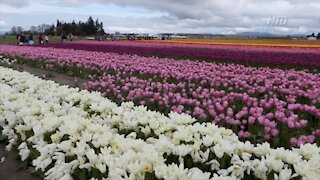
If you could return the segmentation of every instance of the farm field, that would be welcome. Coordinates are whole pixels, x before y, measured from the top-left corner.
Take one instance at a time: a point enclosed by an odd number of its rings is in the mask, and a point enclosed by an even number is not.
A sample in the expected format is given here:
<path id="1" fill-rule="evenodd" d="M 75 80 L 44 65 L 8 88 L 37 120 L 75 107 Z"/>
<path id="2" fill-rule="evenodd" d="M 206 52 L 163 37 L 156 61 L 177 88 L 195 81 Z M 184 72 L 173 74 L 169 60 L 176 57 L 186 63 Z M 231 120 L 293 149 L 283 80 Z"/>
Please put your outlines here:
<path id="1" fill-rule="evenodd" d="M 11 44 L 16 45 L 17 43 L 17 41 L 16 36 L 12 35 L 0 35 L 0 44 Z M 60 36 L 50 36 L 49 42 L 52 43 L 57 43 L 61 41 L 60 38 Z M 34 41 L 37 45 L 38 41 L 38 36 L 34 36 Z"/>
<path id="2" fill-rule="evenodd" d="M 219 45 L 219 44 L 226 45 L 234 45 L 255 46 L 265 46 L 284 47 L 312 47 L 319 48 L 320 46 L 320 45 L 319 41 L 313 41 L 300 39 L 296 40 L 288 39 L 242 39 L 238 38 L 230 39 L 220 38 L 222 39 L 177 39 L 161 41 L 153 41 L 156 42 L 164 42 L 181 43 L 198 44 Z"/>
<path id="3" fill-rule="evenodd" d="M 317 44 L 299 41 L 283 41 L 257 40 L 253 42 L 234 40 L 214 40 L 136 41 L 99 42 L 81 41 L 31 46 L 0 45 L 0 70 L 0 80 L 1 96 L 0 107 L 2 136 L 7 140 L 7 149 L 18 149 L 22 161 L 32 166 L 48 179 L 85 179 L 96 178 L 123 179 L 167 179 L 171 177 L 186 179 L 215 179 L 219 178 L 248 179 L 276 179 L 280 177 L 303 179 L 311 179 L 320 175 L 320 48 Z M 27 73 L 20 72 L 9 69 L 22 66 L 37 69 L 50 74 L 44 80 Z M 74 86 L 81 82 L 80 89 L 59 85 L 49 80 L 51 75 L 53 80 L 56 73 L 67 79 L 67 84 Z"/>
<path id="4" fill-rule="evenodd" d="M 243 39 L 239 38 L 229 39 L 222 38 L 220 39 L 183 39 L 161 40 L 139 40 L 139 42 L 164 43 L 171 43 L 192 44 L 215 45 L 233 45 L 256 46 L 264 46 L 285 47 L 296 47 L 315 48 L 319 48 L 320 46 L 320 45 L 319 41 L 313 41 L 301 39 L 297 40 L 285 39 Z M 16 41 L 16 36 L 10 35 L 0 35 L 0 44 L 16 44 L 17 40 Z M 51 36 L 52 42 L 60 42 L 60 36 Z M 84 38 L 79 37 L 75 39 L 81 39 L 86 39 Z M 37 37 L 36 35 L 35 38 Z"/>
<path id="5" fill-rule="evenodd" d="M 109 41 L 105 42 L 89 41 L 79 41 L 74 43 L 53 44 L 45 45 L 41 45 L 41 47 L 47 47 L 82 50 L 88 51 L 109 52 L 124 54 L 134 54 L 152 57 L 152 56 L 179 59 L 188 59 L 192 60 L 222 63 L 234 63 L 257 67 L 266 66 L 285 68 L 300 68 L 320 67 L 319 56 L 320 55 L 319 48 L 287 47 L 254 46 L 230 45 L 219 45 L 197 44 L 191 44 L 158 42 L 148 41 L 150 42 L 142 41 L 119 41 L 113 42 Z"/>
<path id="6" fill-rule="evenodd" d="M 189 116 L 170 113 L 168 117 L 153 111 L 148 111 L 143 107 L 134 107 L 133 103 L 123 103 L 119 106 L 107 99 L 103 98 L 97 93 L 91 93 L 58 85 L 50 81 L 44 81 L 29 74 L 1 68 L 1 99 L 1 103 L 7 105 L 0 110 L 5 116 L 3 131 L 10 140 L 7 149 L 17 146 L 22 161 L 30 163 L 41 171 L 46 171 L 45 176 L 49 179 L 78 179 L 94 177 L 99 179 L 105 177 L 113 179 L 131 178 L 144 179 L 167 179 L 173 177 L 187 179 L 202 179 L 230 177 L 248 179 L 262 178 L 282 176 L 291 177 L 293 173 L 297 177 L 312 179 L 318 175 L 319 149 L 316 145 L 306 144 L 297 149 L 287 150 L 283 149 L 271 149 L 268 143 L 255 145 L 239 141 L 237 136 L 230 130 L 218 127 L 211 123 L 193 123 L 197 120 Z M 122 169 L 117 172 L 111 171 L 115 169 Z M 10 113 L 15 106 L 14 114 Z M 304 166 L 305 171 L 300 170 Z M 261 165 L 264 169 L 260 170 Z"/>

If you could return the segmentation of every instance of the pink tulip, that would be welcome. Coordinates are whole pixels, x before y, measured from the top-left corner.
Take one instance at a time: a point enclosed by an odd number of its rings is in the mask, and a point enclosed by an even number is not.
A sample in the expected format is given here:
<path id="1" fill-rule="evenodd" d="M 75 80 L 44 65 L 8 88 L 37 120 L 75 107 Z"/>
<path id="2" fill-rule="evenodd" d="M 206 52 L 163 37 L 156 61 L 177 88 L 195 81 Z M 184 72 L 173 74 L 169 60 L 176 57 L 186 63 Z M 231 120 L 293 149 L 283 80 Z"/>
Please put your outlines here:
<path id="1" fill-rule="evenodd" d="M 249 125 L 250 123 L 251 125 L 255 123 L 255 118 L 251 116 L 248 118 Z"/>
<path id="2" fill-rule="evenodd" d="M 279 133 L 280 132 L 276 129 L 272 129 L 271 131 L 271 135 L 274 137 L 277 137 Z"/>

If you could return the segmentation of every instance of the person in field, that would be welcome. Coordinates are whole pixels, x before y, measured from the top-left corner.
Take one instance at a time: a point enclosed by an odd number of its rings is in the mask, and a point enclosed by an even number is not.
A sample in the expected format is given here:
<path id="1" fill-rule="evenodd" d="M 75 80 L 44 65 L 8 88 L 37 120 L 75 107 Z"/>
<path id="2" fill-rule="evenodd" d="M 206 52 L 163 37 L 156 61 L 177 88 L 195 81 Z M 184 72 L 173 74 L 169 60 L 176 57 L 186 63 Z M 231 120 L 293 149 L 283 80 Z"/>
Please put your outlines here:
<path id="1" fill-rule="evenodd" d="M 43 44 L 43 38 L 42 34 L 40 34 L 38 39 L 38 43 L 41 44 Z"/>
<path id="2" fill-rule="evenodd" d="M 49 39 L 48 35 L 45 35 L 45 43 L 48 44 L 49 43 Z"/>
<path id="3" fill-rule="evenodd" d="M 72 41 L 73 41 L 73 34 L 71 32 L 69 35 L 69 40 Z"/>
<path id="4" fill-rule="evenodd" d="M 16 36 L 17 41 L 17 45 L 21 44 L 20 43 L 20 40 L 21 36 L 22 35 L 18 34 Z"/>
<path id="5" fill-rule="evenodd" d="M 29 45 L 33 45 L 34 44 L 33 35 L 31 34 L 29 34 L 28 39 L 28 43 Z"/>
<path id="6" fill-rule="evenodd" d="M 61 33 L 61 41 L 63 44 L 64 40 L 68 39 L 67 38 L 66 35 L 63 33 Z"/>
<path id="7" fill-rule="evenodd" d="M 23 34 L 22 33 L 19 37 L 19 45 L 24 45 L 24 44 L 26 41 L 26 36 Z"/>

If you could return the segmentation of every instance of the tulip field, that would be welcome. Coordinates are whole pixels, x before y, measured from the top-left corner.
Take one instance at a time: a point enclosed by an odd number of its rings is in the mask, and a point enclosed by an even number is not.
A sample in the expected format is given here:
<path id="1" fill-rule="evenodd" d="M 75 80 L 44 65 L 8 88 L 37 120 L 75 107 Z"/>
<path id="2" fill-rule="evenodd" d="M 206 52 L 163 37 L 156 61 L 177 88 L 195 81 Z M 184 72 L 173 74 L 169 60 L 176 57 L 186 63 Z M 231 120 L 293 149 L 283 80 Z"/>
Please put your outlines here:
<path id="1" fill-rule="evenodd" d="M 30 74 L 0 67 L 0 129 L 8 141 L 7 149 L 18 149 L 21 159 L 42 172 L 47 179 L 237 179 L 320 179 L 320 52 L 318 47 L 296 47 L 256 46 L 195 44 L 160 42 L 133 42 L 125 41 L 109 42 L 79 41 L 77 42 L 31 46 L 0 45 L 0 65 L 11 67 L 18 65 L 29 66 L 86 80 L 83 90 L 59 85 L 51 81 L 40 79 Z"/>
<path id="2" fill-rule="evenodd" d="M 312 46 L 308 47 L 295 47 L 259 46 L 246 46 L 234 44 L 230 45 L 226 45 L 190 44 L 158 42 L 151 43 L 142 41 L 134 42 L 127 41 L 111 42 L 81 41 L 80 42 L 59 44 L 50 44 L 45 46 L 47 47 L 82 50 L 88 51 L 109 52 L 124 54 L 135 54 L 143 56 L 156 56 L 180 59 L 187 59 L 214 62 L 229 62 L 252 65 L 256 66 L 267 65 L 286 67 L 304 67 L 308 68 L 312 67 L 316 67 L 320 68 L 319 55 L 320 57 L 320 46 L 316 47 Z"/>

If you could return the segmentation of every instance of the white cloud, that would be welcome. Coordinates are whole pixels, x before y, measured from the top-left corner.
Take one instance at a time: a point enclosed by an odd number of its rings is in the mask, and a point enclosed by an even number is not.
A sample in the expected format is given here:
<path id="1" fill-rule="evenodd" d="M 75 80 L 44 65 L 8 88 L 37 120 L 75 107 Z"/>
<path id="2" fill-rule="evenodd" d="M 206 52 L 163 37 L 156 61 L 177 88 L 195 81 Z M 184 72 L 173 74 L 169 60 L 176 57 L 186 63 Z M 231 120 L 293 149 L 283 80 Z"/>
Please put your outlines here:
<path id="1" fill-rule="evenodd" d="M 320 30 L 320 0 L 309 0 L 305 2 L 298 0 L 226 0 L 222 1 L 218 0 L 204 0 L 200 1 L 188 0 L 164 0 L 160 1 L 146 0 L 44 0 L 27 0 L 23 1 L 17 0 L 0 0 L 0 5 L 3 4 L 18 8 L 24 9 L 25 13 L 21 13 L 33 18 L 31 23 L 42 23 L 45 16 L 49 22 L 53 22 L 58 18 L 68 20 L 71 16 L 74 19 L 79 19 L 89 14 L 103 21 L 107 29 L 113 30 L 132 31 L 144 31 L 148 32 L 152 31 L 169 32 L 195 32 L 218 33 L 233 32 L 256 31 L 262 31 L 280 33 L 307 33 Z M 34 5 L 46 7 L 60 7 L 61 11 L 66 10 L 65 13 L 55 13 L 50 11 L 42 17 L 38 17 L 33 14 L 30 9 Z M 105 7 L 112 5 L 123 7 L 123 15 L 105 10 L 91 10 L 87 12 L 82 11 L 82 9 L 93 4 Z M 288 18 L 287 24 L 280 26 L 271 26 L 268 24 L 270 17 L 283 17 Z M 133 17 L 125 12 L 131 9 L 144 9 L 139 18 Z M 12 13 L 2 13 L 5 18 L 13 19 L 16 15 Z M 164 15 L 152 15 L 160 12 Z M 137 10 L 136 14 L 140 14 Z M 74 14 L 78 14 L 77 18 Z"/>
<path id="2" fill-rule="evenodd" d="M 6 26 L 7 23 L 3 20 L 0 20 L 0 28 Z"/>

